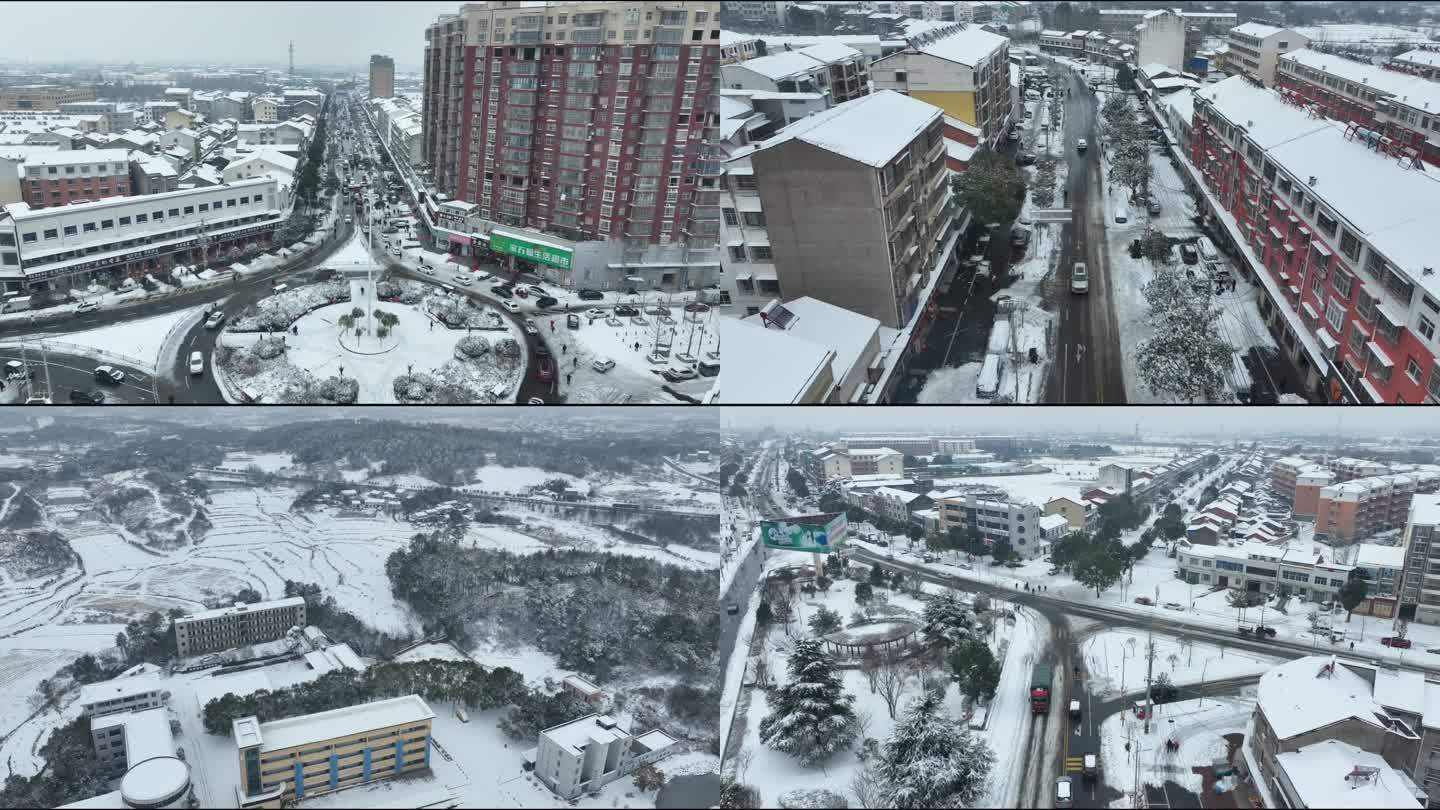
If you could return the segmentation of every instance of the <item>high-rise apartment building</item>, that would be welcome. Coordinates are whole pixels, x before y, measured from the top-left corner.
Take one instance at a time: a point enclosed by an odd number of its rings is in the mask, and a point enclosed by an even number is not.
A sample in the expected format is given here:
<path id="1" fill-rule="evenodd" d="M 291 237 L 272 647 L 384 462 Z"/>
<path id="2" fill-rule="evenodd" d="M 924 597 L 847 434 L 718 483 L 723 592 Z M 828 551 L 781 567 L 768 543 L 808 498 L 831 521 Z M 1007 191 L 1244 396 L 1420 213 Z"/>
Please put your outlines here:
<path id="1" fill-rule="evenodd" d="M 283 638 L 291 627 L 306 625 L 306 606 L 303 598 L 293 597 L 284 599 L 250 604 L 238 603 L 233 606 L 202 612 L 174 620 L 178 654 L 182 657 L 201 653 L 228 649 Z"/>
<path id="2" fill-rule="evenodd" d="M 423 104 L 424 154 L 436 192 L 475 207 L 471 216 L 481 224 L 449 238 L 463 245 L 484 236 L 489 224 L 537 230 L 573 242 L 620 242 L 628 252 L 656 245 L 702 245 L 713 251 L 719 232 L 717 155 L 719 39 L 718 2 L 525 2 L 495 0 L 464 5 L 459 14 L 443 16 L 426 30 Z"/>
<path id="3" fill-rule="evenodd" d="M 369 74 L 369 98 L 390 98 L 394 96 L 394 62 L 393 58 L 379 54 L 371 55 Z"/>
<path id="4" fill-rule="evenodd" d="M 1418 621 L 1429 624 L 1440 624 L 1440 578 L 1431 574 L 1440 558 L 1440 505 L 1440 494 L 1415 495 L 1412 500 L 1403 539 L 1405 558 L 1400 595 L 1400 607 L 1397 615 L 1398 619 Z"/>

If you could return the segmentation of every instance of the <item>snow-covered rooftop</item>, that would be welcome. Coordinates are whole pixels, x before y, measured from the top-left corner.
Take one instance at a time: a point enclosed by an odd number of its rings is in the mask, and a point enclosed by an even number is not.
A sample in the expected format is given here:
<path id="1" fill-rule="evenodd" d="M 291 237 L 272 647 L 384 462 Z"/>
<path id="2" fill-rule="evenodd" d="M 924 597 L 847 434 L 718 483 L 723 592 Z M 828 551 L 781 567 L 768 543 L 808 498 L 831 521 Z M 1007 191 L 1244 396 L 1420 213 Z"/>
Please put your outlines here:
<path id="1" fill-rule="evenodd" d="M 292 597 L 284 599 L 265 601 L 249 604 L 233 605 L 225 607 L 198 612 L 175 620 L 182 623 L 198 620 L 214 618 L 242 613 L 249 613 L 304 605 L 304 597 Z"/>
<path id="2" fill-rule="evenodd" d="M 1416 525 L 1440 525 L 1440 493 L 1414 495 L 1411 504 L 1410 520 Z"/>
<path id="3" fill-rule="evenodd" d="M 598 715 L 592 714 L 543 730 L 541 734 L 550 739 L 558 746 L 571 748 L 577 751 L 581 750 L 592 741 L 608 742 L 625 738 L 629 733 L 614 725 L 614 721 L 607 715 Z M 601 720 L 614 727 L 606 728 L 601 725 Z"/>
<path id="4" fill-rule="evenodd" d="M 1246 22 L 1229 30 L 1233 33 L 1237 33 L 1263 39 L 1267 37 L 1280 32 L 1284 29 L 1256 22 Z"/>
<path id="5" fill-rule="evenodd" d="M 845 452 L 852 457 L 874 457 L 878 458 L 899 455 L 904 455 L 898 451 L 888 447 L 880 448 L 854 449 L 849 449 Z"/>
<path id="6" fill-rule="evenodd" d="M 1401 54 L 1393 58 L 1395 62 L 1421 64 L 1436 67 L 1440 67 L 1440 51 L 1420 49 L 1415 49 Z"/>
<path id="7" fill-rule="evenodd" d="M 1419 808 L 1425 805 L 1416 794 L 1424 795 L 1407 776 L 1388 765 L 1383 757 L 1338 740 L 1332 739 L 1310 745 L 1293 752 L 1280 753 L 1276 756 L 1278 767 L 1282 769 L 1305 807 L 1354 808 Z M 1356 768 L 1375 769 L 1363 777 L 1353 776 Z"/>
<path id="8" fill-rule="evenodd" d="M 728 47 L 749 42 L 757 41 L 759 38 L 753 35 L 738 33 L 733 31 L 722 29 L 720 33 L 719 47 Z"/>
<path id="9" fill-rule="evenodd" d="M 152 672 L 138 675 L 117 678 L 112 680 L 82 685 L 79 700 L 80 706 L 90 706 L 106 701 L 123 699 L 161 690 L 161 678 Z"/>
<path id="10" fill-rule="evenodd" d="M 723 399 L 730 402 L 788 404 L 797 402 L 831 363 L 835 351 L 811 341 L 737 319 L 723 319 L 721 324 L 729 362 L 722 366 L 720 381 Z M 744 373 L 728 372 L 724 369 L 764 369 L 764 373 Z"/>
<path id="11" fill-rule="evenodd" d="M 794 315 L 784 330 L 789 334 L 833 349 L 835 353 L 831 363 L 834 380 L 838 383 L 847 375 L 873 338 L 880 322 L 876 319 L 806 296 L 786 303 L 784 307 Z M 750 316 L 750 322 L 758 323 L 758 316 Z"/>
<path id="12" fill-rule="evenodd" d="M 1371 686 L 1360 676 L 1332 657 L 1308 656 L 1279 665 L 1262 675 L 1258 686 L 1257 705 L 1279 740 L 1283 741 L 1300 734 L 1351 719 L 1383 729 L 1388 715 L 1372 696 Z"/>
<path id="13" fill-rule="evenodd" d="M 1045 532 L 1068 525 L 1068 519 L 1062 515 L 1056 514 L 1054 515 L 1044 515 L 1039 518 L 1038 524 L 1041 531 Z"/>
<path id="14" fill-rule="evenodd" d="M 436 716 L 424 700 L 416 694 L 259 724 L 257 731 L 263 752 L 287 749 L 359 733 L 430 720 Z M 239 732 L 239 723 L 251 717 L 235 721 Z"/>
<path id="15" fill-rule="evenodd" d="M 197 705 L 202 708 L 212 700 L 222 697 L 226 694 L 233 694 L 240 698 L 259 691 L 272 689 L 272 685 L 267 675 L 261 670 L 251 670 L 245 672 L 219 677 L 213 677 L 197 681 L 194 690 Z"/>
<path id="16" fill-rule="evenodd" d="M 762 150 L 790 140 L 798 140 L 877 168 L 882 167 L 891 160 L 943 113 L 939 108 L 891 90 L 882 90 L 841 104 L 793 123 L 758 147 Z"/>
<path id="17" fill-rule="evenodd" d="M 1198 96 L 1213 101 L 1216 110 L 1234 123 L 1248 127 L 1250 137 L 1267 152 L 1267 157 L 1296 178 L 1316 178 L 1309 191 L 1355 228 L 1391 263 L 1398 266 L 1413 282 L 1440 296 L 1440 276 L 1423 274 L 1423 268 L 1434 265 L 1433 236 L 1435 211 L 1440 209 L 1440 179 L 1426 172 L 1405 168 L 1396 161 L 1345 137 L 1343 127 L 1334 121 L 1312 118 L 1299 108 L 1283 103 L 1275 92 L 1252 86 L 1241 77 L 1232 77 L 1196 92 Z"/>
<path id="18" fill-rule="evenodd" d="M 26 165 L 32 167 L 100 163 L 127 163 L 129 152 L 124 149 L 85 149 L 43 153 L 26 158 Z"/>
<path id="19" fill-rule="evenodd" d="M 1009 42 L 1007 38 L 976 27 L 962 29 L 939 38 L 920 47 L 919 52 L 964 65 L 974 67 L 990 57 Z"/>
<path id="20" fill-rule="evenodd" d="M 1440 83 L 1331 54 L 1306 48 L 1288 52 L 1279 56 L 1280 61 L 1288 61 L 1393 95 L 1401 103 L 1423 110 L 1440 110 Z"/>

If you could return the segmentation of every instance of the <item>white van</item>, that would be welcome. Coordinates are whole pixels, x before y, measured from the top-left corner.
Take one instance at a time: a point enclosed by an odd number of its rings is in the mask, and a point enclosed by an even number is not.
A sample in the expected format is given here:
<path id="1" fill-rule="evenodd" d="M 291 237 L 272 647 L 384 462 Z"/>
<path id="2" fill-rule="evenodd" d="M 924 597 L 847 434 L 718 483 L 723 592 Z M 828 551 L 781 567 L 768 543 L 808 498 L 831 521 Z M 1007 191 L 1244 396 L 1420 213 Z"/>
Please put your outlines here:
<path id="1" fill-rule="evenodd" d="M 986 354 L 977 383 L 976 396 L 986 399 L 994 398 L 998 393 L 1002 364 L 1001 355 L 993 354 Z"/>
<path id="2" fill-rule="evenodd" d="M 1114 219 L 1116 223 L 1126 223 L 1128 220 L 1128 209 L 1123 205 L 1117 205 L 1114 212 Z"/>
<path id="3" fill-rule="evenodd" d="M 1218 261 L 1220 257 L 1212 241 L 1202 235 L 1197 241 L 1197 248 L 1202 259 L 1208 262 Z"/>

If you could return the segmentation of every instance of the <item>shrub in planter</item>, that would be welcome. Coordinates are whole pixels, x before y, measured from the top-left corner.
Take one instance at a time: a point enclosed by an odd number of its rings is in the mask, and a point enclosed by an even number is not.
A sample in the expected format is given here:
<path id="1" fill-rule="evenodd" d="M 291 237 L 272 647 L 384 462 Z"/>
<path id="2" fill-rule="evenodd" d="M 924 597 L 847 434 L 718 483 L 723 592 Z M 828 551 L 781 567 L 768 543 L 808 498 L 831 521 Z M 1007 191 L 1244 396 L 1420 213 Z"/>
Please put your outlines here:
<path id="1" fill-rule="evenodd" d="M 460 360 L 477 358 L 489 353 L 491 348 L 488 340 L 478 335 L 470 335 L 461 339 L 456 345 L 455 357 Z"/>
<path id="2" fill-rule="evenodd" d="M 435 386 L 435 381 L 428 374 L 406 374 L 397 376 L 393 382 L 393 391 L 397 399 L 403 402 L 425 402 Z"/>
<path id="3" fill-rule="evenodd" d="M 285 345 L 283 340 L 278 338 L 261 338 L 255 342 L 251 350 L 252 353 L 255 357 L 268 360 L 277 357 L 285 351 Z"/>
<path id="4" fill-rule="evenodd" d="M 376 335 L 378 338 L 383 339 L 389 336 L 390 331 L 386 326 L 381 326 L 376 329 Z"/>
<path id="5" fill-rule="evenodd" d="M 234 365 L 236 372 L 243 376 L 253 376 L 259 372 L 260 360 L 252 354 L 240 354 L 236 357 Z"/>
<path id="6" fill-rule="evenodd" d="M 317 387 L 316 394 L 323 401 L 338 404 L 353 404 L 357 401 L 359 385 L 357 379 L 332 376 L 322 381 Z"/>
<path id="7" fill-rule="evenodd" d="M 522 355 L 522 350 L 519 343 L 514 338 L 506 337 L 496 342 L 494 346 L 494 351 L 497 356 L 508 359 L 519 359 Z"/>

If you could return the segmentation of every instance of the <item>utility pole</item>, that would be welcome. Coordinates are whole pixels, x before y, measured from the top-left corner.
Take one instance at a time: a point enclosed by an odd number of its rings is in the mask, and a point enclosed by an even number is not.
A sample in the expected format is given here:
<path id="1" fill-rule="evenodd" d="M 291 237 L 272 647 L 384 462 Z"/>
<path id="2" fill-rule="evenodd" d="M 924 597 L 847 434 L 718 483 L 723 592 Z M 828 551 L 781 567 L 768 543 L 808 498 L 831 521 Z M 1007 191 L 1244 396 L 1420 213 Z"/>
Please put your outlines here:
<path id="1" fill-rule="evenodd" d="M 1153 712 L 1152 689 L 1152 681 L 1155 650 L 1153 639 L 1153 633 L 1147 635 L 1146 654 L 1147 660 L 1146 689 L 1146 706 L 1144 722 L 1144 732 L 1147 736 L 1150 731 L 1151 716 Z M 1139 785 L 1138 774 L 1138 763 L 1136 784 Z"/>

